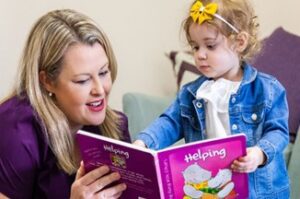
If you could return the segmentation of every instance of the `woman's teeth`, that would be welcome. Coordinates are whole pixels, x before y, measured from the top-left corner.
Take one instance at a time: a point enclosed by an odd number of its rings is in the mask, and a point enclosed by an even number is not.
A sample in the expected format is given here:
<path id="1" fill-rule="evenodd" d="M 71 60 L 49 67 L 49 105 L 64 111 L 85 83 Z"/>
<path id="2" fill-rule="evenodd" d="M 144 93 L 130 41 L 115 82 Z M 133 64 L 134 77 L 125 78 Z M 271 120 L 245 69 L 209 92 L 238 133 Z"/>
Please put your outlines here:
<path id="1" fill-rule="evenodd" d="M 98 101 L 98 102 L 89 103 L 88 105 L 95 107 L 96 107 L 102 104 L 102 101 Z"/>

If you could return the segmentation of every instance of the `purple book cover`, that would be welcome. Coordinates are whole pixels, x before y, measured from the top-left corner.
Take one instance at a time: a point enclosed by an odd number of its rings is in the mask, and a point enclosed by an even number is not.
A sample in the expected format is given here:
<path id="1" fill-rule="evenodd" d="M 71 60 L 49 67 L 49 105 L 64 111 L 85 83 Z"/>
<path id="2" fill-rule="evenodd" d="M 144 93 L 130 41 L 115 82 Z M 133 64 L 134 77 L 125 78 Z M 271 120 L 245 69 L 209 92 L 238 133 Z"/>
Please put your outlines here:
<path id="1" fill-rule="evenodd" d="M 164 198 L 173 199 L 182 198 L 186 199 L 197 198 L 205 199 L 206 198 L 220 198 L 229 199 L 236 198 L 241 199 L 248 198 L 248 175 L 244 173 L 239 173 L 233 172 L 230 168 L 231 163 L 236 159 L 246 154 L 246 138 L 244 134 L 239 134 L 223 138 L 200 141 L 173 148 L 163 150 L 158 153 L 158 157 L 160 164 L 161 177 L 163 188 Z"/>
<path id="2" fill-rule="evenodd" d="M 127 188 L 123 193 L 121 198 L 128 199 L 159 199 L 160 197 L 159 185 L 156 172 L 155 158 L 151 151 L 146 149 L 140 148 L 137 149 L 134 145 L 105 137 L 82 131 L 79 131 L 76 136 L 80 149 L 86 172 L 88 172 L 102 165 L 108 165 L 112 171 L 118 171 L 121 175 L 121 182 L 126 182 Z"/>

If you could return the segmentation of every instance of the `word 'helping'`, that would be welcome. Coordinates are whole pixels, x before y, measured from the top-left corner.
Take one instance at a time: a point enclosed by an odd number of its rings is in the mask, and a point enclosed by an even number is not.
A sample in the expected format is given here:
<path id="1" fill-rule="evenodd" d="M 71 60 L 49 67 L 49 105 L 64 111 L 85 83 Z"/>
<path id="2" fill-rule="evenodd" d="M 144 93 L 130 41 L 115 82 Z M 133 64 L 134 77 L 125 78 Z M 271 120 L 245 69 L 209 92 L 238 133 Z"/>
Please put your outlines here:
<path id="1" fill-rule="evenodd" d="M 129 157 L 129 153 L 119 149 L 114 148 L 114 146 L 112 145 L 103 145 L 104 150 L 117 154 L 122 155 L 124 155 L 126 158 L 127 160 Z"/>
<path id="2" fill-rule="evenodd" d="M 190 153 L 186 154 L 184 159 L 187 163 L 191 161 L 201 160 L 205 161 L 208 158 L 210 158 L 218 156 L 222 159 L 226 157 L 226 152 L 225 148 L 223 148 L 219 150 L 210 150 L 203 152 L 199 149 L 198 149 L 196 153 Z"/>

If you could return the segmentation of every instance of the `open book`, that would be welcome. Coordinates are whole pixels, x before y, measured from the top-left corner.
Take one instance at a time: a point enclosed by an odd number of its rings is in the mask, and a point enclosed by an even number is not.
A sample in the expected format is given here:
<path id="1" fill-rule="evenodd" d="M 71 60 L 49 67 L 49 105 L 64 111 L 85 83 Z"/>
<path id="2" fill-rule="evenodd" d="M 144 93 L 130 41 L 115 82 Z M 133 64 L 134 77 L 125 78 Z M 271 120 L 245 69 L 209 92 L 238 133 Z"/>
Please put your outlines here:
<path id="1" fill-rule="evenodd" d="M 153 151 L 149 149 L 145 149 L 131 144 L 90 133 L 80 130 L 77 134 L 77 138 L 84 163 L 86 172 L 88 172 L 102 165 L 108 165 L 112 171 L 118 171 L 121 175 L 121 181 L 127 183 L 127 190 L 123 193 L 122 198 L 139 199 L 156 199 L 163 198 L 167 199 L 222 198 L 248 198 L 248 176 L 244 173 L 237 173 L 230 170 L 230 166 L 234 159 L 246 155 L 246 139 L 244 134 L 233 135 L 225 138 L 213 139 L 189 143 L 184 145 L 167 148 L 159 151 Z"/>

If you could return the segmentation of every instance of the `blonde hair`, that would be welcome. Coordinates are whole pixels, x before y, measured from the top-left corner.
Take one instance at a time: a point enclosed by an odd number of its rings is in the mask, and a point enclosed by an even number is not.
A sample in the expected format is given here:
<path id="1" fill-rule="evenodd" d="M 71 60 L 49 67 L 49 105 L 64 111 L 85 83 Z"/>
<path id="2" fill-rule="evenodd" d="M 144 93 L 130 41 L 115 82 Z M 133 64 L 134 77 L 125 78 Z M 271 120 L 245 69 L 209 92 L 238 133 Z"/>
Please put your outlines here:
<path id="1" fill-rule="evenodd" d="M 117 73 L 117 64 L 110 42 L 104 33 L 93 20 L 86 16 L 73 10 L 67 9 L 55 10 L 48 13 L 43 16 L 36 22 L 31 31 L 27 40 L 21 59 L 19 71 L 15 89 L 12 93 L 20 96 L 25 93 L 28 97 L 31 104 L 42 123 L 49 145 L 58 161 L 58 166 L 66 172 L 70 174 L 75 172 L 78 167 L 78 158 L 76 154 L 76 147 L 74 135 L 70 130 L 67 118 L 54 101 L 53 97 L 49 97 L 48 93 L 39 81 L 39 73 L 44 70 L 46 74 L 53 82 L 57 79 L 61 71 L 64 54 L 70 45 L 81 43 L 91 45 L 98 43 L 103 47 L 107 55 L 109 62 L 109 67 L 112 81 L 115 80 Z M 99 127 L 103 135 L 117 139 L 121 139 L 120 126 L 120 119 L 117 114 L 108 107 L 106 112 L 106 116 L 104 122 Z"/>
<path id="2" fill-rule="evenodd" d="M 259 24 L 257 21 L 257 17 L 251 4 L 249 0 L 201 0 L 204 6 L 210 3 L 218 3 L 218 8 L 217 13 L 221 16 L 238 30 L 247 32 L 249 35 L 248 45 L 245 50 L 240 54 L 242 61 L 249 61 L 253 56 L 257 54 L 261 48 L 261 44 L 258 38 L 258 28 Z M 238 33 L 236 33 L 225 23 L 218 19 L 215 16 L 212 20 L 208 20 L 204 23 L 208 23 L 216 27 L 218 30 L 220 32 L 230 39 L 234 39 Z M 192 18 L 189 15 L 183 22 L 183 29 L 187 39 L 189 43 L 191 39 L 189 32 L 190 25 L 194 23 Z M 195 0 L 192 5 L 197 1 Z"/>

